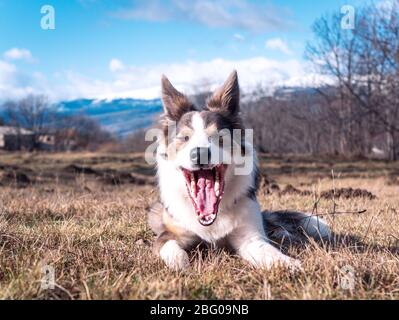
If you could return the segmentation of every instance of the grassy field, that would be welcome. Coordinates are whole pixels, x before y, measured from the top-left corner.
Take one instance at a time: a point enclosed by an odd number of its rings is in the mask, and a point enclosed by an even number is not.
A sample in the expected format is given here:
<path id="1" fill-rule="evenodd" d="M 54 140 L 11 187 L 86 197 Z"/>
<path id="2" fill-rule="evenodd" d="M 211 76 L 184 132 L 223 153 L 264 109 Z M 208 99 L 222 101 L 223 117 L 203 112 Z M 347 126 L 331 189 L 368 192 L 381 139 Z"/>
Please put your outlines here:
<path id="1" fill-rule="evenodd" d="M 388 163 L 381 161 L 340 161 L 332 159 L 314 159 L 295 157 L 259 157 L 264 177 L 259 195 L 262 208 L 270 210 L 289 209 L 313 212 L 326 218 L 335 234 L 335 243 L 310 243 L 302 248 L 292 247 L 287 248 L 288 253 L 302 261 L 303 271 L 292 273 L 283 269 L 267 271 L 254 270 L 238 258 L 224 251 L 201 251 L 197 249 L 191 253 L 192 263 L 190 269 L 182 273 L 171 272 L 152 254 L 151 247 L 154 237 L 147 225 L 145 216 L 148 208 L 158 197 L 153 177 L 154 169 L 147 166 L 140 155 L 80 154 L 4 154 L 0 155 L 0 299 L 223 299 L 399 299 L 399 163 Z M 41 289 L 41 281 L 44 276 L 42 266 L 54 267 L 56 284 L 55 289 Z M 345 279 L 349 279 L 351 289 L 345 289 Z"/>

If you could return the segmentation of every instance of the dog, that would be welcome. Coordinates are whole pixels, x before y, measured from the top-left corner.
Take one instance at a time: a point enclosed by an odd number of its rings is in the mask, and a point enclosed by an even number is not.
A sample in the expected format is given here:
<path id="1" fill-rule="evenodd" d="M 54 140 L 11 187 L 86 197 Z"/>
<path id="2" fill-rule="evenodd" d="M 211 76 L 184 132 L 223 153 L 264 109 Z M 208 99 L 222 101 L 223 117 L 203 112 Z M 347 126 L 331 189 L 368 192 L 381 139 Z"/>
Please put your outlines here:
<path id="1" fill-rule="evenodd" d="M 188 97 L 177 90 L 166 77 L 162 75 L 162 100 L 164 112 L 161 122 L 164 130 L 156 151 L 157 173 L 161 201 L 152 207 L 148 215 L 148 222 L 157 237 L 154 243 L 154 251 L 172 270 L 183 270 L 189 266 L 188 250 L 199 243 L 203 242 L 219 246 L 227 246 L 254 267 L 268 269 L 278 265 L 291 268 L 300 267 L 300 262 L 284 254 L 272 244 L 271 238 L 277 240 L 310 237 L 317 239 L 327 239 L 330 235 L 330 229 L 325 221 L 317 217 L 295 212 L 262 212 L 256 197 L 259 178 L 256 153 L 250 140 L 242 136 L 234 141 L 233 132 L 245 130 L 240 113 L 240 93 L 237 72 L 233 71 L 225 82 L 206 102 L 206 106 L 195 106 Z M 249 172 L 237 174 L 244 153 L 251 165 Z M 226 151 L 222 140 L 227 137 L 229 148 L 236 144 L 239 152 Z"/>

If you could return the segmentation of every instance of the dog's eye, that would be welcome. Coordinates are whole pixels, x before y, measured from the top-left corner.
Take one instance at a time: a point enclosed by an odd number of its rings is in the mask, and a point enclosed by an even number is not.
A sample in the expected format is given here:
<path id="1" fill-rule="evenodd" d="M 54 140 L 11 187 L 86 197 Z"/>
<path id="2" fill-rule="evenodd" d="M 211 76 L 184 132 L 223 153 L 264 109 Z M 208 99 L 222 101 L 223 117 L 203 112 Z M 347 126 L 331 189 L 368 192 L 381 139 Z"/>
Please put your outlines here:
<path id="1" fill-rule="evenodd" d="M 190 137 L 191 136 L 185 135 L 181 135 L 183 136 L 178 136 L 177 139 L 178 139 L 185 142 L 189 141 Z"/>

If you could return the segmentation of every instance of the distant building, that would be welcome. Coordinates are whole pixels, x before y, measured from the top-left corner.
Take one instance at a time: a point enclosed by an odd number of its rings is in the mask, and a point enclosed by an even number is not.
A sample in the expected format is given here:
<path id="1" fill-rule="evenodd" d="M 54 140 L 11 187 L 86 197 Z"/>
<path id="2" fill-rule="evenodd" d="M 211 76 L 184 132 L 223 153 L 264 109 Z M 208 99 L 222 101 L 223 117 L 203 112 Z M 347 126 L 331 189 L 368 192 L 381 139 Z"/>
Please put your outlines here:
<path id="1" fill-rule="evenodd" d="M 22 150 L 32 150 L 34 146 L 34 134 L 32 131 L 21 128 L 14 127 L 8 126 L 0 126 L 0 149 L 11 151 Z"/>
<path id="2" fill-rule="evenodd" d="M 27 129 L 9 126 L 0 126 L 0 150 L 15 151 L 21 150 L 30 151 L 36 149 L 49 151 L 54 150 L 55 142 L 55 137 L 51 134 L 47 134 L 39 135 L 38 139 L 34 139 L 37 137 L 32 131 Z"/>
<path id="3" fill-rule="evenodd" d="M 53 134 L 43 134 L 38 137 L 39 144 L 38 148 L 41 150 L 50 151 L 54 151 L 55 147 L 55 135 Z"/>

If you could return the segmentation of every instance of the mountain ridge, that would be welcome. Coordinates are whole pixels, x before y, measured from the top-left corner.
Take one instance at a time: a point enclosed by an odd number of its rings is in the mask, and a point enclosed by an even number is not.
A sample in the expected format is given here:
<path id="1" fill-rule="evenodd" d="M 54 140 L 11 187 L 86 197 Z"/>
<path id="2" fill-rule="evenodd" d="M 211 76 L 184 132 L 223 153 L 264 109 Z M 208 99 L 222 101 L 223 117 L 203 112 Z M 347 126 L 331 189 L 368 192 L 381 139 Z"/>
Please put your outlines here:
<path id="1" fill-rule="evenodd" d="M 124 98 L 110 100 L 86 99 L 80 99 L 61 102 L 55 105 L 56 110 L 61 114 L 68 115 L 82 115 L 87 116 L 96 120 L 106 129 L 112 133 L 120 137 L 124 137 L 140 129 L 148 127 L 155 121 L 157 116 L 162 112 L 162 104 L 160 99 L 153 99 L 149 100 L 129 98 Z"/>

